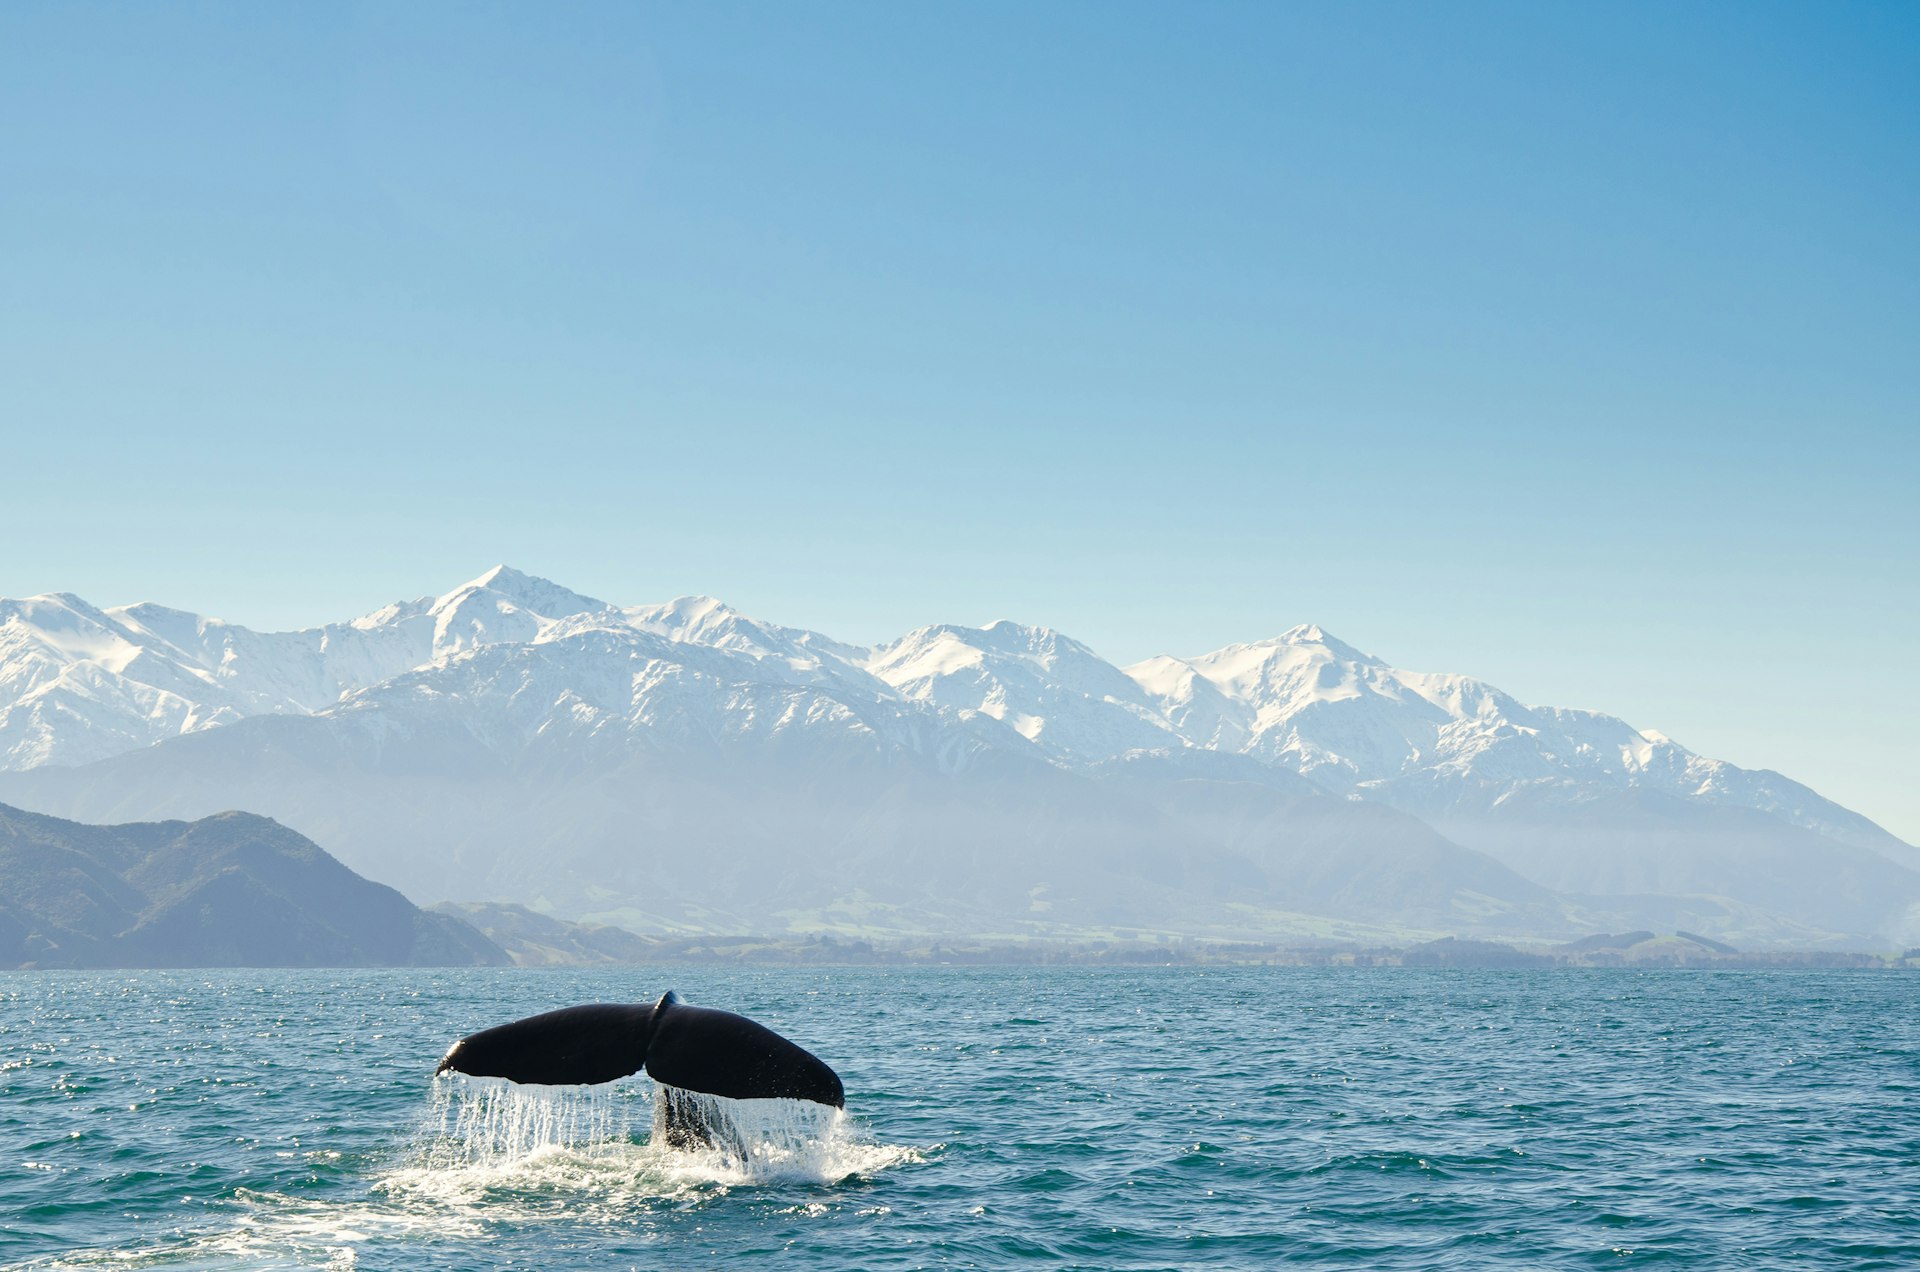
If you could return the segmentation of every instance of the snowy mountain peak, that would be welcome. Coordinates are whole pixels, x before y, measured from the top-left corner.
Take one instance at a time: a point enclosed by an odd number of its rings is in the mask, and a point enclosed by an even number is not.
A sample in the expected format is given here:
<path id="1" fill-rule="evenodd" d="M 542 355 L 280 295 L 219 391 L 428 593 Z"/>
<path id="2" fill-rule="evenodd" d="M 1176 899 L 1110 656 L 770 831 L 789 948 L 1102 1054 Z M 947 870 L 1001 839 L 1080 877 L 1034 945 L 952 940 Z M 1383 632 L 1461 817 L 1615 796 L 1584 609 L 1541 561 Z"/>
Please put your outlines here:
<path id="1" fill-rule="evenodd" d="M 435 620 L 432 653 L 435 659 L 487 644 L 534 642 L 561 621 L 583 615 L 609 613 L 614 608 L 600 600 L 580 595 L 547 580 L 500 565 L 437 599 L 429 611 Z"/>
<path id="2" fill-rule="evenodd" d="M 1231 738 L 1246 739 L 1245 730 L 1255 728 L 1254 717 L 1285 717 L 1316 701 L 1360 696 L 1362 682 L 1381 682 L 1393 671 L 1378 659 L 1338 640 L 1316 625 L 1301 625 L 1264 641 L 1236 644 L 1188 660 L 1164 655 L 1128 667 L 1125 673 L 1166 708 L 1178 704 L 1184 712 L 1200 711 L 1186 736 L 1197 745 L 1228 745 Z M 1198 687 L 1200 681 L 1209 682 L 1222 698 L 1220 702 Z"/>
<path id="3" fill-rule="evenodd" d="M 601 612 L 614 608 L 606 602 L 577 593 L 543 578 L 524 573 L 503 564 L 494 567 L 475 579 L 440 597 L 434 606 L 436 610 L 469 595 L 483 593 L 505 600 L 520 609 L 543 618 L 556 619 L 580 614 Z"/>
<path id="4" fill-rule="evenodd" d="M 1002 721 L 1056 758 L 1083 761 L 1138 750 L 1181 749 L 1185 744 L 1141 693 L 1140 687 L 1081 643 L 1049 628 L 1028 626 L 1005 620 L 980 628 L 944 624 L 919 629 L 876 651 L 866 668 L 902 696 L 959 711 L 975 711 Z"/>
<path id="5" fill-rule="evenodd" d="M 1193 663 L 1166 654 L 1126 667 L 1123 673 L 1138 685 L 1149 702 L 1154 703 L 1178 735 L 1195 747 L 1237 753 L 1244 748 L 1254 725 L 1254 713 L 1248 703 L 1232 696 L 1200 671 Z"/>
<path id="6" fill-rule="evenodd" d="M 923 627 L 875 649 L 752 618 L 707 595 L 621 609 L 503 565 L 443 595 L 389 605 L 354 620 L 296 632 L 264 633 L 149 602 L 104 611 L 65 592 L 0 602 L 0 770 L 84 764 L 253 716 L 327 714 L 349 696 L 386 684 L 441 685 L 503 736 L 519 736 L 520 712 L 560 703 L 550 727 L 590 734 L 624 718 L 635 729 L 669 717 L 639 700 L 670 685 L 715 686 L 734 705 L 685 736 L 726 738 L 768 710 L 798 742 L 819 718 L 936 721 L 985 736 L 1014 732 L 1063 767 L 1093 769 L 1131 753 L 1212 751 L 1299 774 L 1327 789 L 1423 814 L 1442 808 L 1452 817 L 1552 790 L 1621 793 L 1737 807 L 1871 847 L 1890 841 L 1883 831 L 1774 773 L 1744 770 L 1692 754 L 1662 734 L 1593 712 L 1529 706 L 1472 677 L 1401 671 L 1309 624 L 1190 659 L 1160 656 L 1121 670 L 1058 630 L 1000 619 L 981 628 L 947 624 Z M 538 665 L 542 695 L 495 699 L 503 683 Z"/>
<path id="7" fill-rule="evenodd" d="M 922 627 L 875 651 L 874 664 L 895 664 L 932 657 L 939 661 L 963 666 L 994 656 L 1026 659 L 1049 670 L 1064 662 L 1088 660 L 1107 666 L 1088 646 L 1053 629 L 1000 619 L 979 628 L 950 623 Z"/>
<path id="8" fill-rule="evenodd" d="M 16 622 L 40 625 L 44 623 L 69 623 L 83 619 L 104 621 L 104 613 L 76 595 L 63 593 L 46 593 L 18 599 L 0 599 L 0 622 Z"/>
<path id="9" fill-rule="evenodd" d="M 1001 651 L 1036 658 L 1044 665 L 1051 666 L 1063 659 L 1098 659 L 1091 649 L 1083 643 L 1052 628 L 1023 624 L 1001 618 L 978 630 L 984 644 Z M 970 629 L 951 629 L 962 634 Z"/>
<path id="10" fill-rule="evenodd" d="M 191 661 L 204 664 L 210 638 L 217 639 L 220 632 L 228 626 L 221 621 L 149 602 L 142 602 L 129 606 L 112 608 L 104 612 L 136 640 L 146 637 L 162 643 Z"/>
<path id="11" fill-rule="evenodd" d="M 740 613 L 717 598 L 704 595 L 688 595 L 660 604 L 625 608 L 622 612 L 633 626 L 685 643 L 710 644 L 737 632 L 746 620 Z"/>
<path id="12" fill-rule="evenodd" d="M 0 674 L 0 690 L 12 683 L 34 683 L 47 674 L 57 675 L 70 662 L 92 662 L 116 670 L 137 654 L 137 649 L 111 617 L 73 594 L 54 593 L 13 600 L 0 600 L 0 663 L 10 666 L 11 674 Z"/>
<path id="13" fill-rule="evenodd" d="M 1292 628 L 1265 644 L 1323 649 L 1334 658 L 1359 664 L 1384 665 L 1379 659 L 1338 639 L 1316 624 L 1302 624 Z"/>
<path id="14" fill-rule="evenodd" d="M 626 625 L 680 643 L 702 646 L 784 664 L 789 672 L 804 679 L 850 677 L 869 689 L 868 678 L 861 667 L 871 651 L 839 642 L 816 632 L 782 626 L 750 618 L 710 595 L 683 596 L 663 604 L 631 607 L 620 611 Z"/>
<path id="15" fill-rule="evenodd" d="M 404 601 L 394 602 L 352 620 L 345 626 L 358 631 L 369 631 L 386 628 L 429 613 L 438 598 L 424 597 L 410 602 Z"/>
<path id="16" fill-rule="evenodd" d="M 130 605 L 113 607 L 106 612 L 137 623 L 152 630 L 167 628 L 198 630 L 203 624 L 220 622 L 222 620 L 205 618 L 192 612 L 179 610 L 153 602 L 143 601 Z"/>
<path id="17" fill-rule="evenodd" d="M 1195 681 L 1200 678 L 1197 669 L 1187 661 L 1171 655 L 1159 655 L 1122 669 L 1126 674 L 1148 692 L 1157 696 L 1166 696 L 1188 692 Z"/>

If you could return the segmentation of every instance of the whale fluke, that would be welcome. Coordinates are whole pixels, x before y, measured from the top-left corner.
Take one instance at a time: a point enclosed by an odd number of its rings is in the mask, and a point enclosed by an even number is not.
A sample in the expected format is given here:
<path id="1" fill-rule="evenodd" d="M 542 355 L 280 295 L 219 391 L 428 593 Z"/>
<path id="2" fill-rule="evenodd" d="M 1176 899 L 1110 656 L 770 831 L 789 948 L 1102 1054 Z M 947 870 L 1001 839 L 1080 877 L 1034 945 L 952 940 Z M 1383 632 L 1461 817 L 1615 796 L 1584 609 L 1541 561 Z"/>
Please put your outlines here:
<path id="1" fill-rule="evenodd" d="M 440 1062 L 435 1074 L 453 1071 L 476 1076 L 502 1077 L 518 1083 L 557 1085 L 604 1083 L 639 1072 L 645 1061 L 656 1007 L 651 1005 L 597 1004 L 560 1009 L 479 1031 L 455 1042 Z"/>
<path id="2" fill-rule="evenodd" d="M 666 1010 L 658 1012 L 644 1066 L 649 1076 L 666 1085 L 734 1099 L 791 1098 L 844 1108 L 843 1085 L 835 1072 L 815 1056 L 770 1029 L 735 1013 L 681 1004 L 671 992 L 661 1000 Z"/>
<path id="3" fill-rule="evenodd" d="M 518 1083 L 560 1085 L 603 1083 L 645 1070 L 655 1080 L 671 1087 L 734 1099 L 791 1098 L 844 1108 L 843 1086 L 835 1071 L 810 1053 L 768 1028 L 735 1013 L 685 1005 L 671 990 L 653 1005 L 598 1004 L 565 1008 L 486 1029 L 454 1042 L 435 1071 L 504 1078 Z"/>

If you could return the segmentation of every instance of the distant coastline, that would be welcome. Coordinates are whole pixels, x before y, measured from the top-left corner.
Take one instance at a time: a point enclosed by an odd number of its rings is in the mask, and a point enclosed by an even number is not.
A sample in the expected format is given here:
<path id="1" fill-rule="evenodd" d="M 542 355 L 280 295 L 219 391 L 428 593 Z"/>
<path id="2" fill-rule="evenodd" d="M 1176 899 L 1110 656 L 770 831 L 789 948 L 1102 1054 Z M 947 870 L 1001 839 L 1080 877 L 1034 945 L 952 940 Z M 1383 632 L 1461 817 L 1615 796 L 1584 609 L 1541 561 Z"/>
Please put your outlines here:
<path id="1" fill-rule="evenodd" d="M 511 942 L 499 942 L 514 959 L 510 967 L 527 969 L 673 965 L 702 966 L 931 967 L 1000 966 L 1066 967 L 1218 966 L 1323 967 L 1552 971 L 1604 969 L 1649 971 L 1812 970 L 1920 971 L 1920 948 L 1897 953 L 1833 951 L 1742 951 L 1693 955 L 1678 951 L 1624 957 L 1472 941 L 1473 950 L 1434 951 L 1433 944 L 1409 947 L 1327 947 L 1177 939 L 1165 943 L 1056 940 L 1006 941 L 959 938 L 878 941 L 809 937 L 699 937 L 654 940 L 644 954 L 620 957 L 522 958 Z M 93 965 L 82 967 L 25 964 L 0 971 L 190 970 L 237 965 L 169 963 Z M 410 962 L 341 964 L 345 967 L 420 966 Z"/>
<path id="2" fill-rule="evenodd" d="M 1391 968 L 1514 968 L 1534 970 L 1616 968 L 1647 970 L 1819 969 L 1920 970 L 1920 949 L 1889 953 L 1831 951 L 1693 952 L 1678 948 L 1625 956 L 1616 951 L 1565 951 L 1555 947 L 1517 946 L 1475 941 L 1431 942 L 1410 947 L 1273 944 L 1176 939 L 1163 942 L 966 939 L 841 940 L 829 936 L 765 938 L 693 937 L 658 941 L 641 963 L 855 966 L 1066 965 L 1103 966 L 1238 966 Z"/>

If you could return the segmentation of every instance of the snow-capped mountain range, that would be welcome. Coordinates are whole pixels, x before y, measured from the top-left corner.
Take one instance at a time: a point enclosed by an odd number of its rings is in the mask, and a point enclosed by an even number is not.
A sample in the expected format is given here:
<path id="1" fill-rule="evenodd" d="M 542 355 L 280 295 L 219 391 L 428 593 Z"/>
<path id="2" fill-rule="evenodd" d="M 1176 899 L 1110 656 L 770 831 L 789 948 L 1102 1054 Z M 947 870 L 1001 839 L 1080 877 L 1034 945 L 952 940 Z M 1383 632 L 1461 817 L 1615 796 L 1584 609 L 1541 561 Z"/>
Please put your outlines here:
<path id="1" fill-rule="evenodd" d="M 1154 915 L 1153 869 L 1115 866 L 1115 813 L 1171 820 L 1136 850 L 1155 860 L 1177 841 L 1186 871 L 1160 892 L 1186 899 L 1146 926 L 1255 934 L 1281 914 L 1380 924 L 1580 929 L 1618 914 L 1669 914 L 1746 939 L 1815 941 L 1899 937 L 1920 897 L 1920 854 L 1866 819 L 1773 772 L 1742 770 L 1600 713 L 1527 705 L 1472 677 L 1400 671 L 1312 626 L 1192 658 L 1159 657 L 1122 669 L 1058 631 L 1009 623 L 928 626 L 874 648 L 757 620 L 704 596 L 624 609 L 501 566 L 443 595 L 392 604 L 359 618 L 299 632 L 265 633 L 151 604 L 101 609 L 67 593 L 0 602 L 0 798 L 66 816 L 199 815 L 233 805 L 289 818 L 352 865 L 428 901 L 464 894 L 437 868 L 462 861 L 497 891 L 539 881 L 550 908 L 666 927 L 743 923 L 861 928 L 854 911 L 899 927 L 969 923 L 1007 931 L 1047 925 L 1072 862 L 1109 877 L 1108 911 Z M 976 818 L 986 805 L 1021 814 L 1019 826 L 977 824 L 980 835 L 1047 841 L 1016 860 L 1026 882 L 945 901 L 909 870 L 909 899 L 858 887 L 813 888 L 808 906 L 779 906 L 737 868 L 789 847 L 843 865 L 920 854 L 934 807 Z M 1331 866 L 1360 839 L 1459 853 L 1404 916 L 1349 889 L 1299 907 L 1300 862 L 1240 894 L 1194 878 L 1313 840 L 1305 827 L 1340 825 Z M 703 837 L 703 822 L 728 824 L 736 858 L 693 872 L 655 862 L 675 883 L 668 913 L 629 903 L 637 884 L 609 884 L 624 835 Z M 528 836 L 563 848 L 565 887 L 522 844 Z M 503 791 L 518 792 L 506 814 L 466 817 Z M 1090 892 L 1072 922 L 1098 928 L 1103 913 Z M 1498 894 L 1480 913 L 1461 869 Z M 410 826 L 405 852 L 390 843 L 395 823 Z"/>

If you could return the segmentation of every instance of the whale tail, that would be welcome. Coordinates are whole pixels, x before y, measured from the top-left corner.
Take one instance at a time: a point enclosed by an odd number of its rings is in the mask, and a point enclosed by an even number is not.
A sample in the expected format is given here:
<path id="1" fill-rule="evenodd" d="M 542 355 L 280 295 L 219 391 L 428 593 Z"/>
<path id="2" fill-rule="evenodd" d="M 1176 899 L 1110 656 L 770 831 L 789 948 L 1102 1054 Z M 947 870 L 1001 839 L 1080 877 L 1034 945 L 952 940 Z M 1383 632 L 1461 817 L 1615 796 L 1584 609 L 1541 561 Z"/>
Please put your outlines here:
<path id="1" fill-rule="evenodd" d="M 836 1073 L 817 1057 L 766 1027 L 734 1013 L 685 1005 L 670 991 L 653 1005 L 596 1004 L 562 1009 L 487 1029 L 458 1040 L 448 1051 L 436 1071 L 500 1077 L 519 1083 L 559 1085 L 603 1083 L 644 1070 L 660 1084 L 730 1099 L 791 1098 L 844 1108 L 844 1090 Z"/>
<path id="2" fill-rule="evenodd" d="M 838 1075 L 817 1057 L 765 1026 L 731 1012 L 685 1005 L 670 991 L 657 1003 L 653 1033 L 645 1059 L 646 1072 L 661 1084 L 732 1099 L 791 1098 L 844 1108 L 844 1091 Z"/>
<path id="3" fill-rule="evenodd" d="M 546 1085 L 597 1084 L 638 1073 L 645 1061 L 654 1007 L 645 1005 L 597 1004 L 560 1009 L 487 1029 L 455 1041 L 441 1061 L 435 1073 L 457 1072 L 475 1076 L 502 1077 L 518 1083 Z"/>

